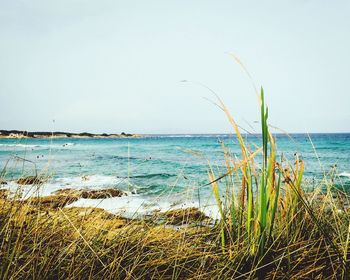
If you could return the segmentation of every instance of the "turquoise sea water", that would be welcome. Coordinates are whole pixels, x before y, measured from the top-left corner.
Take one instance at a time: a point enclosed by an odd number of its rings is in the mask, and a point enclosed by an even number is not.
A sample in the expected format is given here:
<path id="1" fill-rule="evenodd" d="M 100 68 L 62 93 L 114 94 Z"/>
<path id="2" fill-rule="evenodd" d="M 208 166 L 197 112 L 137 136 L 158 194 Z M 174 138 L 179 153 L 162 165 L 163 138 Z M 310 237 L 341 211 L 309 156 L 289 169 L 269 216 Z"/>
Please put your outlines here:
<path id="1" fill-rule="evenodd" d="M 0 139 L 0 163 L 5 172 L 4 177 L 8 182 L 7 187 L 16 187 L 14 180 L 23 174 L 34 175 L 35 170 L 50 177 L 49 181 L 43 186 L 43 193 L 47 194 L 57 189 L 66 187 L 79 188 L 97 188 L 114 187 L 128 191 L 137 203 L 142 203 L 140 199 L 156 197 L 159 202 L 169 201 L 186 193 L 192 202 L 196 203 L 198 195 L 204 199 L 210 195 L 210 187 L 201 187 L 207 183 L 208 161 L 212 165 L 219 175 L 223 172 L 224 160 L 221 142 L 228 146 L 232 154 L 240 158 L 240 151 L 238 143 L 234 135 L 156 135 L 142 138 L 89 139 L 77 138 L 43 139 Z M 293 163 L 296 152 L 305 161 L 306 179 L 316 185 L 323 176 L 324 172 L 329 172 L 336 164 L 337 172 L 340 176 L 336 178 L 337 183 L 350 190 L 350 134 L 313 134 L 309 135 L 299 134 L 287 135 L 276 135 L 279 154 L 283 153 L 286 159 Z M 260 145 L 260 135 L 247 135 L 246 138 L 254 150 L 254 144 Z"/>

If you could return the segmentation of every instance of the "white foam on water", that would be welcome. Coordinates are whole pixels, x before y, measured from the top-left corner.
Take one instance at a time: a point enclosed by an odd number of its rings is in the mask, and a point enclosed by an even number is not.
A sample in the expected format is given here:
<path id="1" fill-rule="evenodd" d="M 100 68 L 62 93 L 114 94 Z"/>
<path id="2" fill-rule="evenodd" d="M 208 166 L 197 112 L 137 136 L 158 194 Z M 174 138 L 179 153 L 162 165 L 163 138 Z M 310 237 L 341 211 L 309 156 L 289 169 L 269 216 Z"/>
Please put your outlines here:
<path id="1" fill-rule="evenodd" d="M 101 208 L 111 213 L 119 215 L 124 217 L 131 218 L 136 218 L 144 216 L 150 214 L 155 211 L 159 211 L 164 208 L 170 207 L 169 203 L 164 201 L 162 202 L 156 203 L 148 201 L 146 199 L 139 196 L 130 196 L 126 196 L 104 199 L 80 199 L 66 207 L 86 207 Z"/>
<path id="2" fill-rule="evenodd" d="M 68 188 L 79 189 L 95 189 L 112 188 L 118 185 L 121 181 L 125 180 L 115 176 L 97 175 L 88 175 L 86 176 L 79 176 L 50 179 L 46 182 L 41 185 L 20 185 L 13 181 L 8 181 L 6 186 L 5 184 L 0 188 L 9 190 L 13 193 L 21 194 L 20 195 L 23 199 L 27 198 L 31 196 L 47 196 L 60 189 Z"/>
<path id="3" fill-rule="evenodd" d="M 170 200 L 165 199 L 161 197 L 157 198 L 149 197 L 144 197 L 136 195 L 131 195 L 127 196 L 117 197 L 105 199 L 80 199 L 65 207 L 84 207 L 101 208 L 111 213 L 127 218 L 142 218 L 146 216 L 151 215 L 155 212 L 163 212 L 176 209 L 180 209 L 192 207 L 198 207 L 198 203 L 189 201 L 181 204 L 176 205 Z M 214 204 L 199 208 L 206 215 L 214 219 L 219 219 L 219 212 L 218 207 Z"/>
<path id="4" fill-rule="evenodd" d="M 51 191 L 42 187 L 43 186 L 33 185 L 20 185 L 18 184 L 14 181 L 10 181 L 5 185 L 3 185 L 0 189 L 5 189 L 9 190 L 12 194 L 16 194 L 16 197 L 21 197 L 19 198 L 24 199 L 35 196 L 46 196 L 51 194 Z"/>
<path id="5" fill-rule="evenodd" d="M 86 207 L 101 208 L 111 213 L 119 215 L 128 218 L 141 218 L 152 214 L 156 211 L 164 212 L 170 210 L 188 208 L 192 207 L 199 208 L 198 201 L 183 194 L 174 194 L 156 197 L 140 195 L 128 193 L 127 196 L 118 197 L 103 199 L 80 199 L 65 207 Z M 7 185 L 2 186 L 3 189 L 7 189 L 25 199 L 34 196 L 47 196 L 60 189 L 70 188 L 75 189 L 100 189 L 117 187 L 120 182 L 124 180 L 115 176 L 99 175 L 88 175 L 84 176 L 77 176 L 52 179 L 40 186 L 32 185 L 19 185 L 14 181 L 8 181 Z M 209 201 L 205 205 L 201 205 L 200 210 L 206 215 L 214 219 L 219 219 L 219 211 L 215 201 Z"/>
<path id="6" fill-rule="evenodd" d="M 152 214 L 157 211 L 165 212 L 171 210 L 188 208 L 193 207 L 198 208 L 198 202 L 194 200 L 184 200 L 182 196 L 178 195 L 162 197 L 150 197 L 127 193 L 127 196 L 118 197 L 103 199 L 80 199 L 65 207 L 84 207 L 101 208 L 111 213 L 128 218 L 141 218 Z M 60 189 L 65 188 L 73 188 L 73 186 L 78 189 L 84 188 L 85 181 L 82 182 L 79 178 L 73 176 L 72 180 L 65 178 L 60 179 L 74 184 L 65 187 L 60 183 L 47 183 L 41 186 L 31 185 L 19 185 L 13 181 L 7 183 L 7 185 L 3 185 L 0 189 L 7 189 L 23 199 L 35 196 L 47 196 Z M 219 219 L 219 209 L 213 200 L 205 205 L 201 205 L 200 210 L 206 215 L 214 219 Z M 102 182 L 110 182 L 110 176 L 105 176 L 95 175 L 95 179 L 97 182 L 99 177 L 103 178 Z M 89 184 L 88 189 L 103 189 L 103 185 L 92 187 Z M 75 184 L 80 182 L 81 185 Z"/>
<path id="7" fill-rule="evenodd" d="M 48 149 L 53 149 L 64 148 L 68 148 L 76 145 L 75 143 L 67 142 L 68 143 L 58 144 L 54 144 L 50 143 L 44 144 L 9 144 L 11 143 L 4 144 L 0 144 L 0 147 L 7 148 L 28 148 L 35 149 L 33 148 Z"/>
<path id="8" fill-rule="evenodd" d="M 52 183 L 52 184 L 61 186 L 59 187 L 61 188 L 65 188 L 69 187 L 74 188 L 95 188 L 110 187 L 118 185 L 120 183 L 126 179 L 118 178 L 117 176 L 97 175 L 82 175 L 84 176 L 66 177 L 55 179 Z"/>
<path id="9" fill-rule="evenodd" d="M 77 144 L 69 142 L 62 145 L 63 146 L 73 146 Z"/>
<path id="10" fill-rule="evenodd" d="M 40 145 L 24 144 L 0 144 L 1 147 L 10 147 L 8 148 L 15 147 L 31 148 L 40 147 L 44 145 Z"/>
<path id="11" fill-rule="evenodd" d="M 341 177 L 346 177 L 350 178 L 350 173 L 348 172 L 343 172 L 338 175 Z"/>

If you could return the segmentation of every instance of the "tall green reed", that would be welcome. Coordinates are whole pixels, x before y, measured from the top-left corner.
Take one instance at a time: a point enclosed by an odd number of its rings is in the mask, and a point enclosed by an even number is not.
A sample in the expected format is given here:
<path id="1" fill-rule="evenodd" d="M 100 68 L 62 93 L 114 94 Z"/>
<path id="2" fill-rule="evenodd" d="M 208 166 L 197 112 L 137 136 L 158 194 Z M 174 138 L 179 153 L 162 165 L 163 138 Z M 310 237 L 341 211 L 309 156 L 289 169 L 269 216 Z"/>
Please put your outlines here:
<path id="1" fill-rule="evenodd" d="M 264 92 L 261 87 L 259 100 L 261 113 L 261 146 L 253 152 L 244 139 L 240 131 L 239 127 L 223 102 L 219 99 L 221 108 L 225 113 L 233 128 L 240 147 L 242 158 L 241 160 L 231 159 L 232 163 L 226 157 L 225 159 L 228 170 L 225 174 L 216 179 L 213 171 L 211 169 L 209 179 L 213 188 L 222 221 L 220 222 L 221 232 L 221 239 L 225 238 L 223 232 L 228 230 L 227 221 L 231 221 L 230 224 L 235 224 L 236 228 L 229 227 L 231 232 L 227 235 L 234 236 L 240 241 L 248 243 L 252 255 L 257 254 L 262 257 L 266 252 L 268 244 L 273 238 L 273 228 L 276 223 L 277 213 L 279 210 L 280 191 L 282 180 L 282 174 L 280 168 L 277 167 L 283 164 L 276 162 L 276 146 L 274 138 L 269 130 L 268 121 L 268 108 L 265 103 Z M 230 204 L 223 208 L 219 192 L 218 181 L 227 176 L 232 176 L 240 181 L 240 190 L 237 190 L 233 180 L 228 180 L 228 187 L 231 191 L 232 196 Z M 302 180 L 303 168 L 297 169 L 297 176 L 296 185 L 299 186 Z M 289 210 L 293 213 L 297 203 L 295 196 L 293 196 Z M 262 154 L 261 167 L 256 164 L 255 158 L 258 154 Z M 223 247 L 226 242 L 222 242 Z M 232 230 L 237 232 L 232 233 Z"/>

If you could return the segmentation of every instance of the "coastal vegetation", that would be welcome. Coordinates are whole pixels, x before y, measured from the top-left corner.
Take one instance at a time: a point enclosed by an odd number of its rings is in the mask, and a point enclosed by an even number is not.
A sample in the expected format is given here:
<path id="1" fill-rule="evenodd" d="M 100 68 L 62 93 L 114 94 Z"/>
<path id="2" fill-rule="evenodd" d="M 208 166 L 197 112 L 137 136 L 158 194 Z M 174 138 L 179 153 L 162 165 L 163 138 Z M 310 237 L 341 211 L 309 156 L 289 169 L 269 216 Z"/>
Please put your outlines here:
<path id="1" fill-rule="evenodd" d="M 219 219 L 212 219 L 196 208 L 187 208 L 155 213 L 142 219 L 128 219 L 111 214 L 99 208 L 64 207 L 80 198 L 104 198 L 126 195 L 118 190 L 109 190 L 103 193 L 81 190 L 61 190 L 48 197 L 35 197 L 20 200 L 16 193 L 12 194 L 5 190 L 0 193 L 0 279 L 7 279 L 297 279 L 348 279 L 350 259 L 350 219 L 349 196 L 341 186 L 335 184 L 336 170 L 325 171 L 323 180 L 311 189 L 303 177 L 306 167 L 302 159 L 296 154 L 294 159 L 288 159 L 278 153 L 276 141 L 269 129 L 267 107 L 264 100 L 264 93 L 262 88 L 259 99 L 261 114 L 261 144 L 257 146 L 246 142 L 238 125 L 224 104 L 220 99 L 218 105 L 225 113 L 234 130 L 241 150 L 240 155 L 232 155 L 227 147 L 223 144 L 225 171 L 209 166 L 208 171 L 208 184 L 201 187 L 212 188 L 219 214 Z M 21 182 L 40 188 L 42 181 L 37 178 L 28 182 L 23 177 Z M 6 182 L 6 178 L 2 178 L 0 182 Z"/>

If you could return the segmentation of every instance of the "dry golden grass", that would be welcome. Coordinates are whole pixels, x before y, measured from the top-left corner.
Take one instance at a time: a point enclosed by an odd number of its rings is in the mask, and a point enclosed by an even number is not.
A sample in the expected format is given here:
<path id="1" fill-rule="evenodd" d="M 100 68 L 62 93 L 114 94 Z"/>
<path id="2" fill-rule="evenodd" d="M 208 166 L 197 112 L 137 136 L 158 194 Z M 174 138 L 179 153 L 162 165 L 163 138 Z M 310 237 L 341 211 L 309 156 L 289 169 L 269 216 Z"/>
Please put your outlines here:
<path id="1" fill-rule="evenodd" d="M 344 265 L 339 258 L 339 253 L 333 248 L 310 216 L 300 208 L 299 213 L 303 213 L 304 218 L 300 224 L 286 223 L 281 216 L 276 224 L 274 239 L 263 259 L 259 259 L 251 254 L 248 243 L 240 241 L 226 232 L 227 244 L 223 252 L 220 240 L 220 226 L 197 226 L 189 220 L 183 222 L 186 226 L 176 229 L 170 226 L 174 218 L 168 213 L 170 221 L 160 224 L 145 220 L 129 220 L 115 216 L 101 209 L 83 208 L 46 208 L 26 202 L 0 199 L 0 267 L 1 279 L 211 279 L 245 279 L 249 278 L 284 279 L 325 279 L 346 278 Z M 332 238 L 342 252 L 346 262 L 346 269 L 349 264 L 349 256 L 344 245 L 349 246 L 347 238 L 349 233 L 349 209 L 339 210 L 339 200 L 331 195 L 313 196 L 307 195 L 313 199 L 311 205 L 326 230 L 329 223 L 337 226 L 337 234 L 332 234 Z M 287 231 L 285 227 L 293 227 L 293 231 Z M 183 213 L 193 213 L 192 208 Z M 179 216 L 179 212 L 170 212 Z"/>

